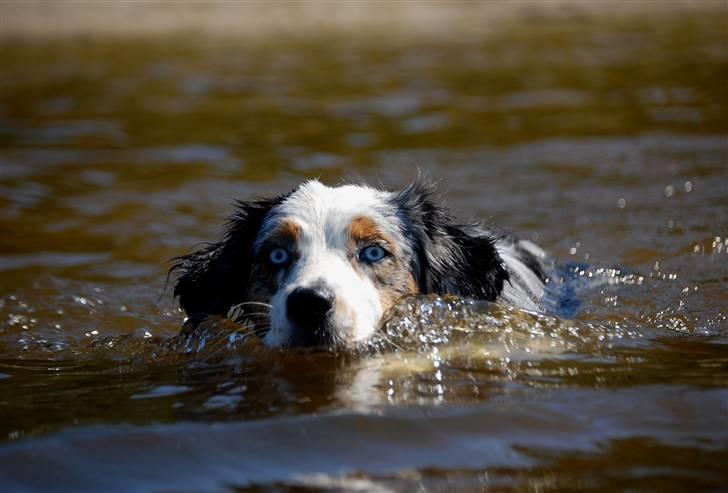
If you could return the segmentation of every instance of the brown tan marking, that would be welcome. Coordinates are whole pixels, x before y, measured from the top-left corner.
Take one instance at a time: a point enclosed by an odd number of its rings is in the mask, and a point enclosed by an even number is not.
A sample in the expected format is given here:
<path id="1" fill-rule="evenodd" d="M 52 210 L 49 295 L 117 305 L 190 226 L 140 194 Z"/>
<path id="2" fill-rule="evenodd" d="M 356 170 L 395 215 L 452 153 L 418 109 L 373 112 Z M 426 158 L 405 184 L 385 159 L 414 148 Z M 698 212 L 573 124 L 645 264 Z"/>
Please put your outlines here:
<path id="1" fill-rule="evenodd" d="M 396 249 L 396 245 L 384 234 L 380 230 L 378 226 L 374 220 L 365 216 L 359 216 L 352 221 L 349 230 L 350 243 L 349 247 L 351 252 L 356 253 L 361 246 L 370 243 L 385 243 L 388 249 Z M 363 278 L 368 277 L 355 254 L 351 258 L 351 263 L 358 275 Z"/>
<path id="2" fill-rule="evenodd" d="M 295 221 L 288 219 L 284 219 L 265 241 L 261 251 L 261 257 L 265 256 L 270 249 L 280 247 L 284 247 L 288 249 L 294 261 L 297 256 L 297 251 L 296 244 L 302 239 L 302 230 L 300 225 Z M 264 258 L 259 258 L 251 268 L 249 283 L 249 287 L 250 293 L 261 293 L 262 296 L 272 296 L 278 288 L 278 282 L 280 269 L 272 267 Z"/>
<path id="3" fill-rule="evenodd" d="M 381 232 L 375 221 L 368 217 L 364 216 L 360 216 L 353 220 L 350 226 L 350 235 L 351 239 L 355 244 L 367 241 L 376 241 L 378 240 L 390 243 L 389 238 Z"/>
<path id="4" fill-rule="evenodd" d="M 363 277 L 367 276 L 373 281 L 378 291 L 381 304 L 385 312 L 392 308 L 403 296 L 418 293 L 417 284 L 405 259 L 398 258 L 396 244 L 382 232 L 374 220 L 365 216 L 360 216 L 353 220 L 350 229 L 350 237 L 354 246 L 364 243 L 381 241 L 386 243 L 388 248 L 394 255 L 363 270 L 357 260 L 353 261 L 356 271 Z"/>
<path id="5" fill-rule="evenodd" d="M 272 237 L 275 238 L 293 243 L 296 243 L 300 241 L 302 236 L 302 231 L 300 225 L 294 221 L 289 219 L 283 219 L 280 223 L 276 232 L 273 233 Z"/>

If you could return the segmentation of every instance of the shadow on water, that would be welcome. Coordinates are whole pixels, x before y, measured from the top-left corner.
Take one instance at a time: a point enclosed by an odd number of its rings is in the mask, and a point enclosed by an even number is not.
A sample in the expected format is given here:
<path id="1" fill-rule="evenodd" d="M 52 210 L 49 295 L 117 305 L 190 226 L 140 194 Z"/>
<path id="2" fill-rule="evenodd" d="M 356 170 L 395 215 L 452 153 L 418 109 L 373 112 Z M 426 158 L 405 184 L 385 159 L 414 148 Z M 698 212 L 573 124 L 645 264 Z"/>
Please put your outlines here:
<path id="1" fill-rule="evenodd" d="M 232 36 L 181 35 L 40 39 L 0 35 L 0 230 L 0 347 L 0 491 L 389 491 L 638 489 L 651 490 L 721 489 L 726 482 L 728 362 L 728 194 L 726 13 L 699 10 L 671 13 L 664 9 L 632 16 L 579 14 L 551 19 L 531 9 L 491 31 L 428 38 L 424 33 L 376 38 L 363 32 L 256 38 L 255 42 Z M 375 339 L 352 353 L 268 349 L 232 320 L 211 318 L 196 329 L 179 331 L 184 319 L 164 284 L 169 259 L 215 237 L 234 200 L 281 193 L 314 176 L 333 183 L 349 176 L 394 189 L 407 183 L 419 168 L 441 181 L 447 204 L 464 220 L 477 216 L 540 244 L 556 258 L 543 314 L 451 296 L 403 299 Z"/>

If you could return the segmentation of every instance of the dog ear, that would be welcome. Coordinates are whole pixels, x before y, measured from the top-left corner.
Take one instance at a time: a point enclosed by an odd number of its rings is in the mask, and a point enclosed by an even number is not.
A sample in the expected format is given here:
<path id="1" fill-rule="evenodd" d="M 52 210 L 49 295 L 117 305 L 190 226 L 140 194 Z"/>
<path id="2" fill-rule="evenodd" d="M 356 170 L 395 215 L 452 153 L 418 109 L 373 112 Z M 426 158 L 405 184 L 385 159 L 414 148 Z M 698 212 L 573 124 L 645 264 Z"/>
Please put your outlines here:
<path id="1" fill-rule="evenodd" d="M 509 281 L 509 275 L 499 254 L 495 247 L 495 240 L 488 234 L 476 226 L 465 226 L 451 225 L 447 228 L 447 238 L 442 240 L 443 246 L 439 248 L 437 252 L 446 252 L 444 257 L 435 262 L 431 261 L 429 275 L 433 282 L 438 288 L 437 292 L 454 293 L 462 296 L 491 301 L 495 301 L 501 293 L 505 282 Z"/>
<path id="2" fill-rule="evenodd" d="M 272 208 L 284 200 L 287 195 L 271 199 L 267 199 L 249 202 L 237 202 L 236 212 L 227 219 L 227 227 L 222 240 L 191 253 L 174 259 L 170 272 L 178 274 L 174 289 L 174 296 L 179 297 L 181 306 L 188 315 L 200 313 L 226 315 L 231 307 L 245 300 L 253 256 L 253 245 L 265 218 Z"/>
<path id="3" fill-rule="evenodd" d="M 411 267 L 421 293 L 452 294 L 491 301 L 495 301 L 503 289 L 504 282 L 508 281 L 509 275 L 495 247 L 495 239 L 476 225 L 459 225 L 455 223 L 453 215 L 434 198 L 435 188 L 419 175 L 414 183 L 406 189 L 394 195 L 393 200 L 399 212 L 399 218 L 405 229 L 405 235 L 409 240 L 413 255 Z"/>

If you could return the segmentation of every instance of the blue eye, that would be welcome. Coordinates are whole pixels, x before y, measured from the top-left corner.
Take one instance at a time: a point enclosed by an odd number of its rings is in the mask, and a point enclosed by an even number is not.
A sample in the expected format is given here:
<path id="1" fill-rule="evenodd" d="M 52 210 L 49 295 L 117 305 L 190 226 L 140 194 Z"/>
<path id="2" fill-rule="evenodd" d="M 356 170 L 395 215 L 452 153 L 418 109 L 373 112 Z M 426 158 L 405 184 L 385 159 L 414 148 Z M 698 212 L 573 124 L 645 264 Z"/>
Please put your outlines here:
<path id="1" fill-rule="evenodd" d="M 276 248 L 270 251 L 269 256 L 270 262 L 274 265 L 282 265 L 289 261 L 290 255 L 286 249 L 282 248 Z"/>
<path id="2" fill-rule="evenodd" d="M 379 261 L 383 259 L 386 255 L 386 251 L 380 246 L 376 245 L 372 245 L 365 248 L 361 251 L 359 256 L 361 261 L 368 263 L 374 263 Z"/>

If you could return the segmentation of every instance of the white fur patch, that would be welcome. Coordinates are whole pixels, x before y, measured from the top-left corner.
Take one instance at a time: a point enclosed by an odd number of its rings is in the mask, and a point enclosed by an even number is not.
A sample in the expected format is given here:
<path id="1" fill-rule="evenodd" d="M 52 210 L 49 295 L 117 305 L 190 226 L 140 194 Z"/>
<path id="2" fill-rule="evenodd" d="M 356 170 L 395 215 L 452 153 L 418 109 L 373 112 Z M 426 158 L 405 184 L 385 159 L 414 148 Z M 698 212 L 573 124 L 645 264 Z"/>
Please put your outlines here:
<path id="1" fill-rule="evenodd" d="M 271 328 L 263 340 L 269 346 L 286 346 L 294 330 L 286 312 L 286 298 L 296 288 L 323 284 L 335 294 L 334 318 L 333 324 L 336 328 L 336 336 L 347 344 L 368 339 L 377 328 L 383 313 L 378 291 L 370 280 L 356 272 L 350 260 L 348 247 L 350 226 L 357 217 L 365 216 L 375 221 L 381 231 L 394 237 L 400 237 L 399 227 L 386 200 L 391 194 L 364 186 L 348 185 L 334 188 L 326 186 L 317 181 L 311 181 L 304 184 L 274 210 L 266 220 L 256 243 L 256 248 L 260 248 L 261 244 L 283 219 L 294 222 L 300 227 L 301 235 L 299 242 L 300 257 L 292 267 L 285 283 L 271 299 Z"/>
<path id="2" fill-rule="evenodd" d="M 495 244 L 496 249 L 510 274 L 510 282 L 505 283 L 499 299 L 507 303 L 523 309 L 538 311 L 540 307 L 537 301 L 543 297 L 544 285 L 540 278 L 524 262 L 516 249 L 516 245 L 532 254 L 539 259 L 543 259 L 546 254 L 541 248 L 526 240 L 520 240 L 515 243 L 509 240 L 497 240 Z"/>

